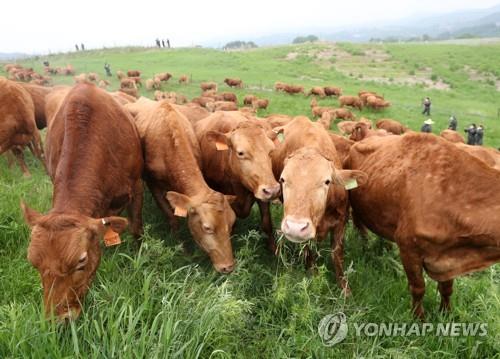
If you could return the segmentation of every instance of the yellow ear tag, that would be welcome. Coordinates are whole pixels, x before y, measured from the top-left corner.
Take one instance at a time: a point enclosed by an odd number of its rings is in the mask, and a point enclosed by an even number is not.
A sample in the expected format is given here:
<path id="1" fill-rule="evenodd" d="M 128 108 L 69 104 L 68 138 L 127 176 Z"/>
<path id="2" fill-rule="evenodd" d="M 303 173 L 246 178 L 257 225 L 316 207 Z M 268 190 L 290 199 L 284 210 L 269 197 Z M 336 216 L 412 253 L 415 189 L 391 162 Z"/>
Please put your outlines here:
<path id="1" fill-rule="evenodd" d="M 187 210 L 184 208 L 179 207 L 175 207 L 174 214 L 175 216 L 182 217 L 187 217 Z"/>
<path id="2" fill-rule="evenodd" d="M 220 151 L 228 150 L 229 148 L 226 143 L 221 142 L 217 141 L 215 142 L 216 148 L 219 152 Z"/>
<path id="3" fill-rule="evenodd" d="M 357 180 L 353 178 L 347 181 L 344 186 L 345 190 L 349 190 L 354 189 L 358 187 Z"/>
<path id="4" fill-rule="evenodd" d="M 109 227 L 104 235 L 104 243 L 106 247 L 114 246 L 120 244 L 121 244 L 121 240 L 119 234 L 114 231 L 110 228 Z"/>

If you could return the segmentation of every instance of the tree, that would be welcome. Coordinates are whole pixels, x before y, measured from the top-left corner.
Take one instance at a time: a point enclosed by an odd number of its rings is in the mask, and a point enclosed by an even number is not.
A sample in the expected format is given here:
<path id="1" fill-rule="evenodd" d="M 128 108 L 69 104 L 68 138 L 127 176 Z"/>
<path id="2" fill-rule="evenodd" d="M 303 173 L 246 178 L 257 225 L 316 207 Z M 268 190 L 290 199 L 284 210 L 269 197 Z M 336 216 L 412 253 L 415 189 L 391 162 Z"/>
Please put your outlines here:
<path id="1" fill-rule="evenodd" d="M 319 40 L 317 36 L 313 35 L 309 35 L 304 37 L 301 36 L 297 37 L 293 40 L 293 44 L 297 44 L 309 42 L 315 42 Z"/>

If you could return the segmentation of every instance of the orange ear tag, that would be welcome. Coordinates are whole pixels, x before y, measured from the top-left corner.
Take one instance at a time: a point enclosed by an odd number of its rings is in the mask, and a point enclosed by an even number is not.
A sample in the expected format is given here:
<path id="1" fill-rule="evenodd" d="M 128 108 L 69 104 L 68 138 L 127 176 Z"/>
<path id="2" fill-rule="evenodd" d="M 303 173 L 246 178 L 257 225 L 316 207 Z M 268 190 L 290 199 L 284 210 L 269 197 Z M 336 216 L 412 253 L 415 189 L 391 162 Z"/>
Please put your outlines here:
<path id="1" fill-rule="evenodd" d="M 115 232 L 110 228 L 109 227 L 104 235 L 104 243 L 106 247 L 114 246 L 120 244 L 121 244 L 121 240 L 119 234 Z"/>
<path id="2" fill-rule="evenodd" d="M 227 144 L 222 142 L 217 141 L 215 142 L 216 148 L 219 152 L 220 151 L 228 150 L 229 148 Z"/>
<path id="3" fill-rule="evenodd" d="M 187 210 L 184 208 L 179 207 L 175 207 L 174 214 L 175 216 L 182 217 L 187 217 Z"/>

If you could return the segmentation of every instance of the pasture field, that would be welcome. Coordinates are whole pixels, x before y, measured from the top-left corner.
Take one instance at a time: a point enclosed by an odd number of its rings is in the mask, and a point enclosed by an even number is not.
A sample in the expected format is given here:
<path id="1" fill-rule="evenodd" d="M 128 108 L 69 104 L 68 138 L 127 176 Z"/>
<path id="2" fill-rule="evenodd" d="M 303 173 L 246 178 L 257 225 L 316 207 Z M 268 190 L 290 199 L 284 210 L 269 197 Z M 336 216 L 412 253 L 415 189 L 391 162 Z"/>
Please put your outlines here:
<path id="1" fill-rule="evenodd" d="M 224 276 L 215 273 L 207 256 L 196 248 L 183 248 L 147 192 L 143 211 L 145 233 L 140 250 L 132 246 L 132 236 L 126 233 L 120 246 L 105 249 L 96 277 L 85 301 L 82 316 L 65 327 L 44 320 L 39 275 L 26 259 L 29 234 L 18 205 L 21 199 L 39 211 L 50 209 L 52 184 L 40 165 L 31 155 L 26 155 L 32 178 L 24 178 L 16 166 L 9 170 L 5 157 L 0 159 L 0 358 L 171 358 L 336 358 L 340 357 L 441 358 L 500 358 L 500 268 L 498 264 L 482 272 L 460 278 L 455 283 L 452 313 L 443 315 L 438 311 L 440 299 L 436 283 L 428 279 L 424 303 L 429 323 L 488 323 L 487 336 L 357 336 L 353 323 L 413 323 L 406 277 L 395 246 L 372 235 L 366 244 L 350 226 L 345 237 L 345 269 L 353 294 L 345 299 L 336 285 L 327 241 L 318 245 L 319 258 L 314 272 L 307 272 L 300 257 L 301 247 L 281 240 L 279 256 L 273 256 L 266 250 L 263 237 L 258 230 L 258 213 L 255 207 L 250 218 L 238 221 L 233 239 L 237 267 L 232 274 Z M 460 130 L 472 122 L 485 124 L 485 145 L 500 147 L 500 65 L 500 44 L 468 45 L 442 44 L 416 44 L 365 45 L 319 43 L 230 52 L 196 48 L 167 50 L 135 48 L 98 50 L 28 59 L 21 63 L 41 71 L 45 58 L 54 67 L 72 64 L 78 72 L 96 72 L 104 79 L 104 61 L 110 63 L 113 70 L 141 69 L 144 80 L 159 72 L 171 72 L 174 76 L 162 90 L 179 92 L 191 97 L 199 95 L 199 82 L 207 80 L 218 81 L 220 91 L 230 90 L 222 82 L 225 77 L 241 77 L 246 88 L 235 90 L 241 101 L 244 94 L 251 93 L 271 99 L 269 109 L 260 113 L 310 114 L 309 98 L 271 92 L 275 80 L 311 86 L 338 85 L 348 94 L 356 94 L 361 88 L 381 92 L 393 105 L 380 113 L 364 110 L 361 115 L 371 118 L 393 118 L 418 131 L 425 118 L 421 114 L 421 102 L 424 96 L 431 96 L 435 134 L 447 127 L 449 115 L 456 114 Z M 326 348 L 318 334 L 318 324 L 326 314 L 345 313 L 350 330 L 344 342 Z M 54 84 L 71 84 L 73 77 L 53 76 Z M 190 85 L 177 85 L 177 78 L 184 73 L 192 78 Z M 278 228 L 281 214 L 279 206 L 273 206 L 274 225 Z M 337 106 L 337 99 L 319 100 L 320 104 Z M 118 89 L 118 80 L 113 76 L 110 90 Z M 186 226 L 182 226 L 179 236 L 189 236 Z M 142 95 L 153 96 L 142 89 Z"/>

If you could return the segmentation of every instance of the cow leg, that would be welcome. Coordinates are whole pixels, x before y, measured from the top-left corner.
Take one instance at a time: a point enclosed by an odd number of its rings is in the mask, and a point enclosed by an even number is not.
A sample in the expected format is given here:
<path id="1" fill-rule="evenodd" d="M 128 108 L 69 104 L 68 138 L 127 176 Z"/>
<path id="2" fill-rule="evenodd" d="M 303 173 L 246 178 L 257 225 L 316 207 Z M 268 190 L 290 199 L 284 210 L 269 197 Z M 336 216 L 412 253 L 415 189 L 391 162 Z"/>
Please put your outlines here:
<path id="1" fill-rule="evenodd" d="M 252 194 L 247 194 L 243 196 L 241 195 L 237 195 L 237 199 L 231 205 L 235 213 L 238 218 L 245 218 L 249 216 L 250 212 L 255 200 Z"/>
<path id="2" fill-rule="evenodd" d="M 129 219 L 131 223 L 131 231 L 133 235 L 137 242 L 138 242 L 143 233 L 142 211 L 143 203 L 143 197 L 144 189 L 142 180 L 138 180 L 134 185 L 132 197 L 128 209 L 128 213 Z"/>
<path id="3" fill-rule="evenodd" d="M 273 230 L 271 214 L 270 207 L 270 202 L 264 202 L 257 200 L 260 212 L 261 218 L 261 228 L 263 232 L 267 235 L 267 246 L 270 251 L 274 254 L 276 254 L 277 247 L 276 246 Z"/>
<path id="4" fill-rule="evenodd" d="M 22 149 L 16 146 L 17 147 L 12 148 L 12 152 L 15 157 L 16 158 L 21 169 L 24 177 L 30 177 L 31 175 L 29 170 L 24 160 L 24 156 L 23 151 Z"/>
<path id="5" fill-rule="evenodd" d="M 13 165 L 15 161 L 16 160 L 11 151 L 9 151 L 5 152 L 5 156 L 6 154 L 8 168 L 12 168 Z"/>
<path id="6" fill-rule="evenodd" d="M 400 254 L 403 266 L 406 273 L 409 285 L 409 289 L 412 296 L 412 310 L 415 316 L 421 319 L 425 319 L 424 318 L 423 298 L 425 293 L 425 283 L 423 273 L 423 268 L 422 261 L 417 260 L 413 257 L 411 257 L 412 249 L 400 248 Z"/>
<path id="7" fill-rule="evenodd" d="M 351 295 L 351 291 L 348 282 L 345 277 L 343 272 L 344 256 L 344 247 L 345 223 L 340 223 L 335 226 L 331 232 L 331 258 L 335 271 L 336 278 L 337 282 L 343 293 L 346 297 Z"/>
<path id="8" fill-rule="evenodd" d="M 178 221 L 165 197 L 165 191 L 159 187 L 149 182 L 149 187 L 154 198 L 157 204 L 164 214 L 166 219 L 169 223 L 169 225 L 172 231 L 177 232 L 179 229 L 179 225 Z"/>
<path id="9" fill-rule="evenodd" d="M 451 297 L 453 290 L 453 279 L 452 279 L 448 281 L 438 282 L 438 288 L 441 295 L 441 299 L 440 310 L 443 311 L 450 311 L 451 309 L 450 297 Z"/>
<path id="10" fill-rule="evenodd" d="M 46 172 L 48 173 L 48 171 L 45 160 L 44 155 L 43 149 L 42 142 L 39 131 L 35 130 L 34 134 L 33 139 L 28 145 L 30 149 L 30 150 L 35 157 L 38 158 L 44 167 Z"/>

